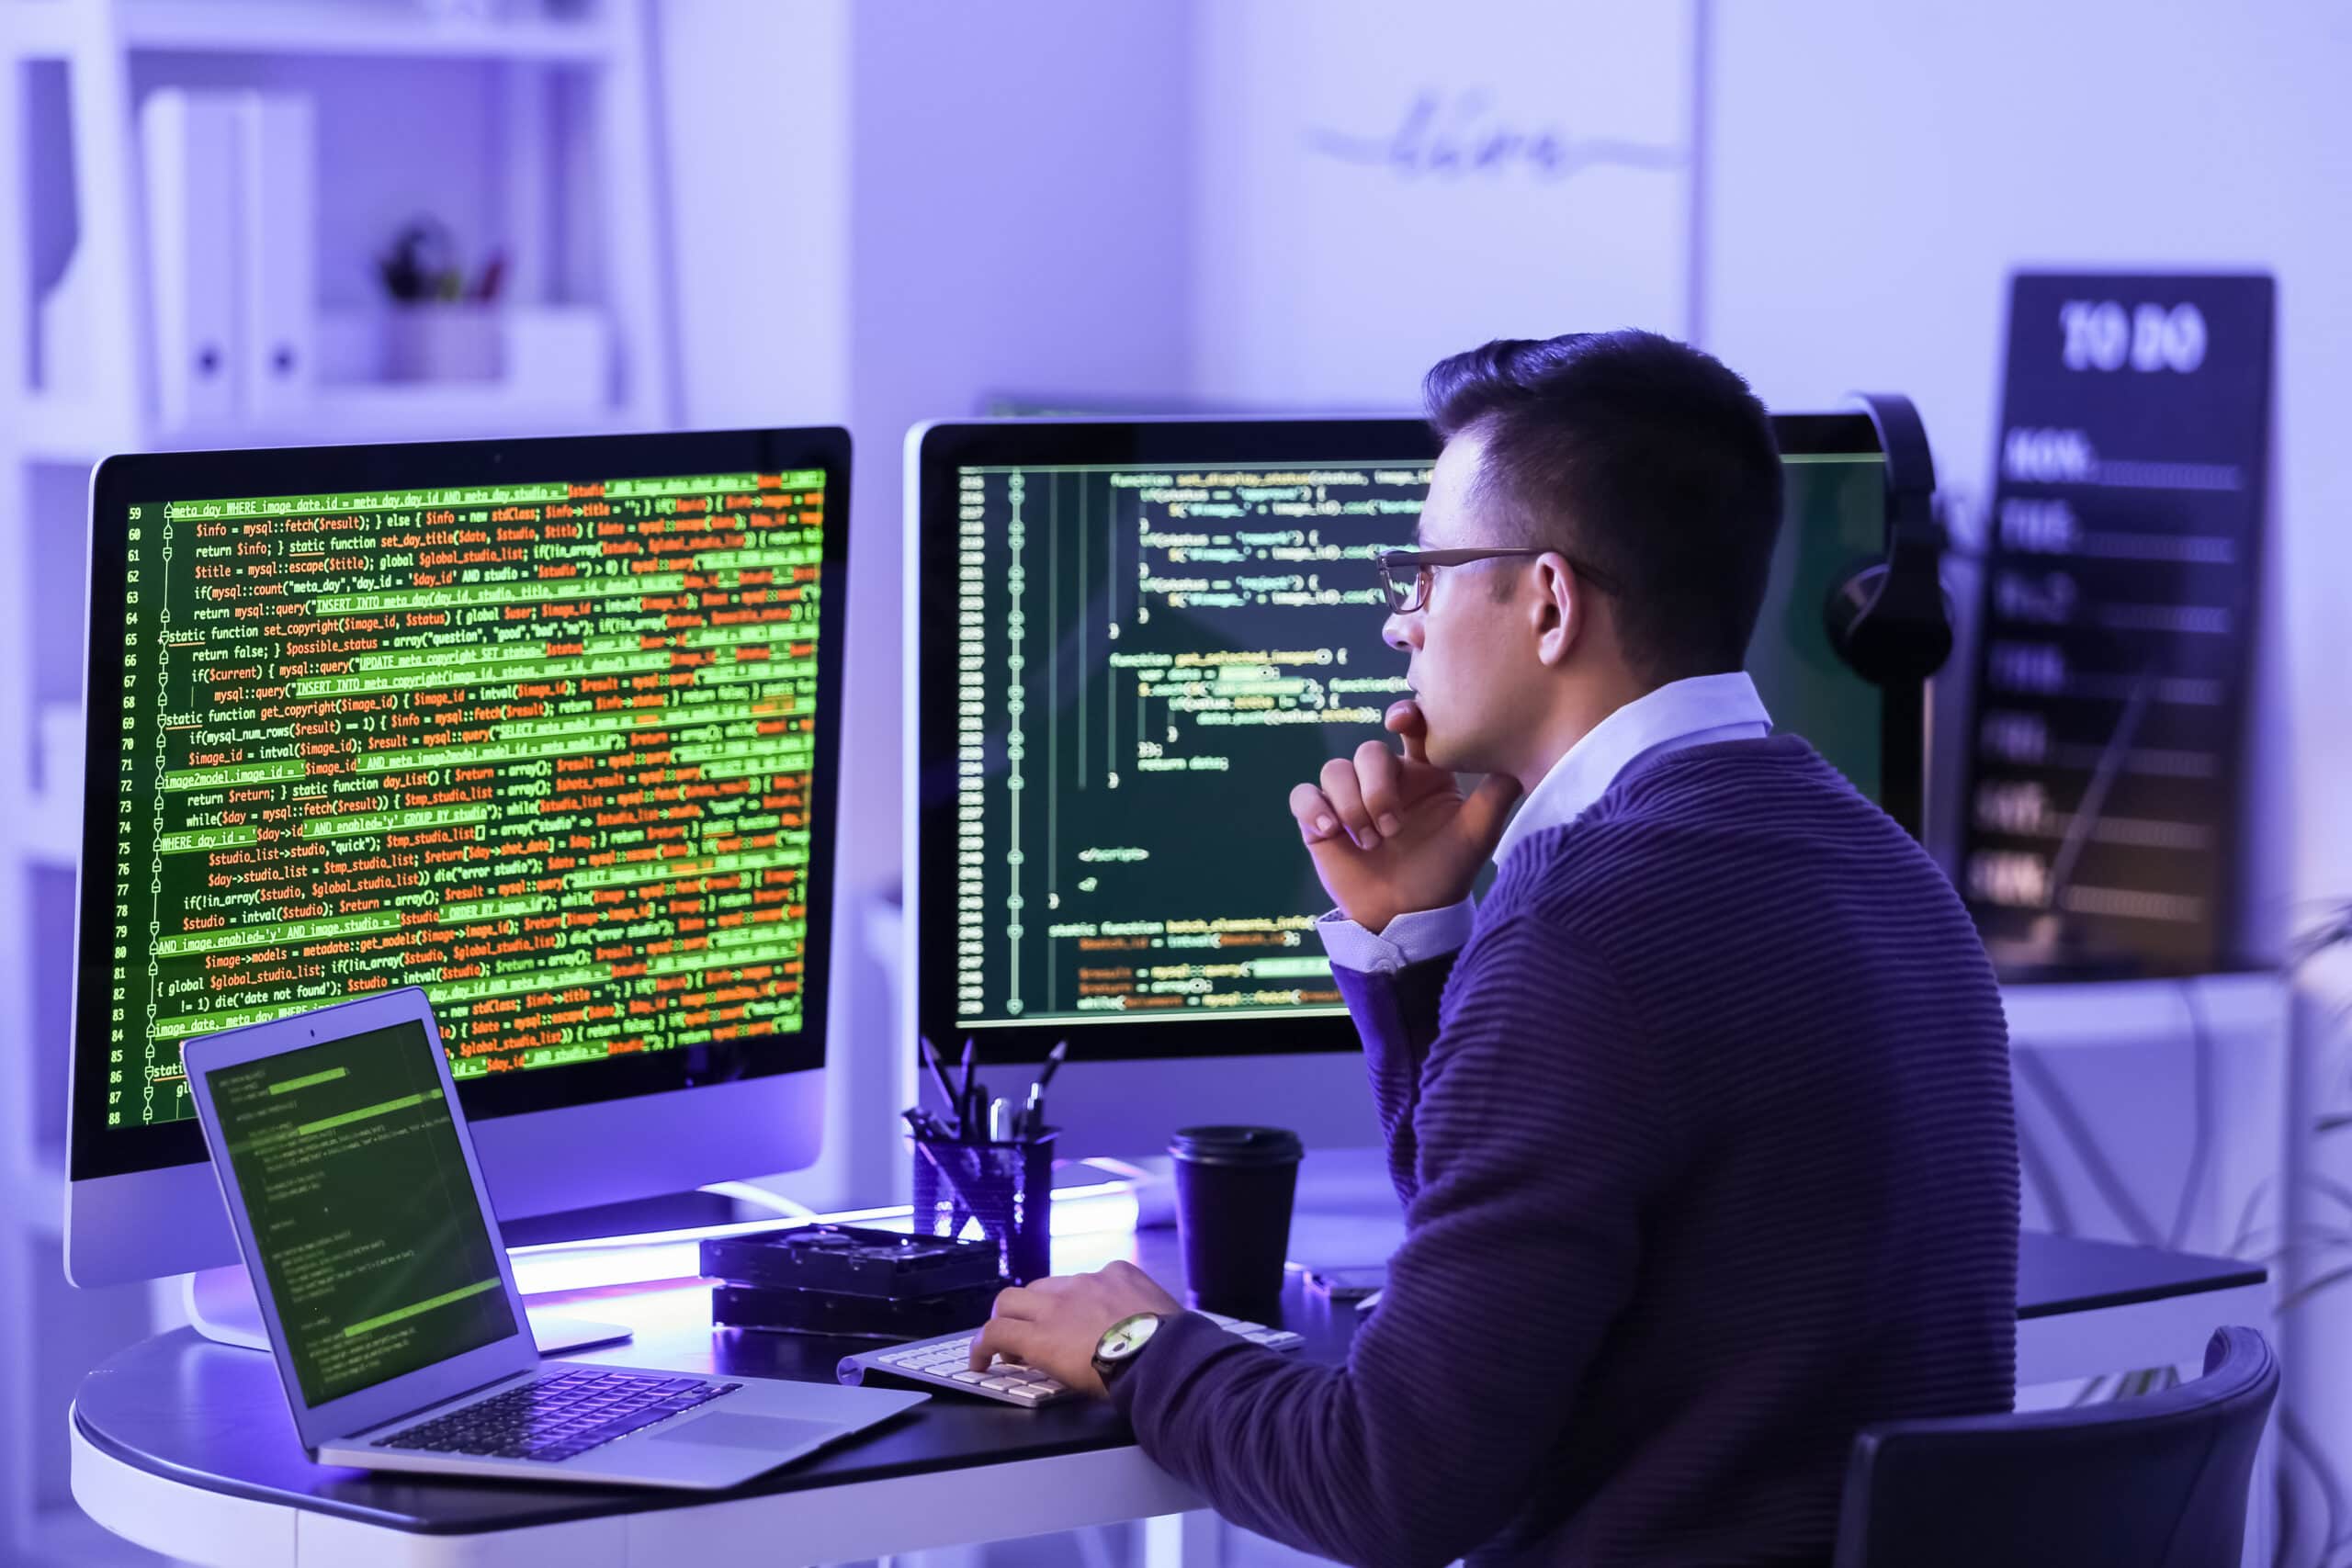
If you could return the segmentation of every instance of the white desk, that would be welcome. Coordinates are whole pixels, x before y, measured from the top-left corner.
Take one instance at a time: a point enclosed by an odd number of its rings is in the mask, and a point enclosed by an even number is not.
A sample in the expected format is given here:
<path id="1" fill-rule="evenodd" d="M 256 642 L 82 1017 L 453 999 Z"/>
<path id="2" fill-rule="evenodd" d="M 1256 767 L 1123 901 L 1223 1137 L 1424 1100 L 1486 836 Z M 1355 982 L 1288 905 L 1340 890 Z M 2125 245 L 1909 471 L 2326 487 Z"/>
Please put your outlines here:
<path id="1" fill-rule="evenodd" d="M 1114 1412 L 1089 1404 L 1031 1411 L 940 1397 L 890 1427 L 744 1490 L 705 1501 L 691 1495 L 433 1482 L 316 1466 L 301 1454 L 270 1361 L 177 1330 L 134 1346 L 89 1374 L 71 1418 L 74 1495 L 92 1518 L 128 1540 L 187 1561 L 226 1568 L 441 1568 L 495 1563 L 503 1568 L 632 1568 L 675 1563 L 786 1568 L 1183 1514 L 1204 1502 L 1145 1458 Z M 2029 1235 L 2020 1252 L 2019 1382 L 2043 1382 L 2156 1366 L 2196 1368 L 2215 1325 L 2267 1323 L 2269 1289 L 2258 1269 L 2228 1261 Z M 638 1339 L 582 1358 L 691 1371 L 830 1379 L 843 1341 L 708 1329 L 706 1287 L 677 1284 L 599 1293 L 578 1310 L 636 1325 Z M 1356 1319 L 1301 1290 L 1294 1275 L 1282 1318 L 1307 1337 L 1309 1357 L 1339 1360 Z M 1149 1536 L 1156 1562 L 1199 1563 L 1206 1533 L 1169 1518 Z M 1172 1233 L 1148 1230 L 1135 1238 L 1136 1259 L 1166 1280 L 1179 1273 Z"/>

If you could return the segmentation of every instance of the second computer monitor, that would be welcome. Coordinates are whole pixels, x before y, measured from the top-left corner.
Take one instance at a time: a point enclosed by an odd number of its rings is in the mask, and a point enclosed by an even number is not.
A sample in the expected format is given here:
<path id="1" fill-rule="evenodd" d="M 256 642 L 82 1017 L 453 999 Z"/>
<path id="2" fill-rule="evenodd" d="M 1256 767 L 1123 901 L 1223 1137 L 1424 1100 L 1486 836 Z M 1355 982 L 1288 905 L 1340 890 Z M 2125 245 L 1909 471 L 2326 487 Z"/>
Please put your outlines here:
<path id="1" fill-rule="evenodd" d="M 1286 807 L 1289 790 L 1380 730 L 1385 706 L 1408 694 L 1405 656 L 1385 645 L 1376 552 L 1410 546 L 1438 443 L 1419 420 L 1359 419 L 936 423 L 910 434 L 909 661 L 910 1012 L 919 1031 L 952 1052 L 968 1036 L 989 1065 L 1034 1063 L 1065 1036 L 1071 1049 L 1049 1108 L 1072 1153 L 1148 1154 L 1191 1121 L 1274 1120 L 1326 1145 L 1377 1142 L 1356 1045 L 1313 922 L 1329 906 Z M 1883 694 L 1843 667 L 1827 643 L 1821 608 L 1834 579 L 1883 547 L 1884 468 L 1872 426 L 1860 414 L 1776 417 L 1788 485 L 1786 519 L 1748 664 L 1777 726 L 1804 734 L 1866 793 L 1891 804 L 1917 800 L 1917 728 L 1887 716 L 1917 694 Z"/>

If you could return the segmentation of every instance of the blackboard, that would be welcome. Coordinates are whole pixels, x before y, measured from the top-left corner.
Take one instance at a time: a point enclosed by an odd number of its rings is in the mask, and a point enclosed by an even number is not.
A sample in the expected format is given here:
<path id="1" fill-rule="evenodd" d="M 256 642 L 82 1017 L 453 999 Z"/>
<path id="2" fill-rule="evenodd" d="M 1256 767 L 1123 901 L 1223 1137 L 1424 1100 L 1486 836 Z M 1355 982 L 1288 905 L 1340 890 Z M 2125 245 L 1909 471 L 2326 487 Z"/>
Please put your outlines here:
<path id="1" fill-rule="evenodd" d="M 2235 956 L 2236 848 L 2243 728 L 2256 620 L 2269 434 L 2275 284 L 2267 276 L 2018 275 L 2012 279 L 2006 371 L 1976 651 L 1961 863 L 1962 889 L 1995 959 L 2014 973 L 2080 970 L 2180 974 L 2227 965 Z"/>

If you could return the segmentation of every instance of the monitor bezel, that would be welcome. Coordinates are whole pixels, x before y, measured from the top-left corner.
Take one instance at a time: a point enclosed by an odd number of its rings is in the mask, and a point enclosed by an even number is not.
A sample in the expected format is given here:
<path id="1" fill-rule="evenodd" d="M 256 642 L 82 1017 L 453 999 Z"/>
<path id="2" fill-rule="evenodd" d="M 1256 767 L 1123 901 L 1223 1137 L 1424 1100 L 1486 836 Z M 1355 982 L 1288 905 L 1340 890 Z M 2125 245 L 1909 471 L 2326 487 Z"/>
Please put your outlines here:
<path id="1" fill-rule="evenodd" d="M 982 1063 L 1035 1063 L 1064 1035 L 1091 1061 L 1159 1061 L 1209 1057 L 1243 1059 L 1357 1050 L 1360 1039 L 1343 1010 L 1279 1016 L 965 1023 L 955 1017 L 955 883 L 956 558 L 953 547 L 926 547 L 956 537 L 956 470 L 962 467 L 1167 462 L 1242 464 L 1254 462 L 1433 461 L 1442 443 L 1419 418 L 1366 416 L 1288 417 L 1170 416 L 1132 420 L 1007 419 L 944 422 L 915 427 L 907 440 L 906 557 L 906 1014 L 915 1032 L 946 1050 L 968 1034 Z M 1916 685 L 1882 689 L 1881 804 L 1917 840 L 1924 768 L 1924 689 Z M 1864 412 L 1773 413 L 1775 441 L 1783 455 L 1883 452 L 1875 428 Z M 925 703 L 925 690 L 946 696 Z"/>
<path id="2" fill-rule="evenodd" d="M 458 1089 L 467 1118 L 481 1122 L 823 1068 L 833 891 L 833 835 L 827 829 L 837 800 L 843 631 L 847 595 L 852 439 L 843 427 L 811 427 L 119 455 L 103 459 L 91 475 L 85 694 L 119 692 L 129 505 L 251 496 L 815 468 L 826 474 L 818 632 L 818 696 L 802 1021 L 796 1033 L 469 1079 Z M 79 1183 L 203 1162 L 206 1144 L 195 1118 L 140 1129 L 105 1126 L 105 1075 L 85 1071 L 84 1042 L 107 1038 L 111 943 L 103 878 L 90 869 L 113 865 L 118 846 L 111 732 L 86 724 L 84 819 L 77 895 L 74 1047 L 70 1055 L 68 1179 Z"/>

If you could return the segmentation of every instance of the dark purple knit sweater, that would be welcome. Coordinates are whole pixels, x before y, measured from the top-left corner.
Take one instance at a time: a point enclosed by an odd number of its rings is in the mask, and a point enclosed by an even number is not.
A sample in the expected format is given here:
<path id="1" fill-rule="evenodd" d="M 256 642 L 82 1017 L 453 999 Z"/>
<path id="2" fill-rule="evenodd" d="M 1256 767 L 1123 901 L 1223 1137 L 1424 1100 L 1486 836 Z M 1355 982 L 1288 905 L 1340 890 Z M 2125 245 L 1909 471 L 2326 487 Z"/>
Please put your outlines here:
<path id="1" fill-rule="evenodd" d="M 2007 1411 L 2013 1393 L 2018 1181 L 2005 1025 L 1994 978 L 1962 905 L 1928 857 L 1798 738 L 1691 747 L 1630 772 L 1579 818 L 1515 847 L 1460 954 L 1384 976 L 1340 972 L 1359 1030 L 1408 1226 L 1380 1305 L 1355 1335 L 1345 1368 L 1317 1367 L 1235 1341 L 1195 1315 L 1172 1320 L 1116 1387 L 1146 1452 L 1241 1525 L 1348 1563 L 1820 1563 L 1830 1554 L 1842 1471 L 1857 1428 L 1883 1419 Z"/>

